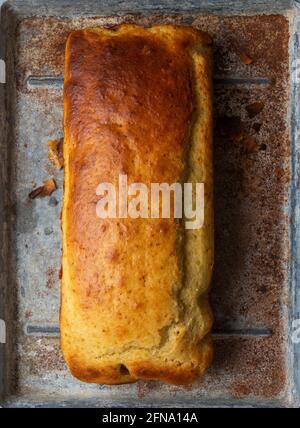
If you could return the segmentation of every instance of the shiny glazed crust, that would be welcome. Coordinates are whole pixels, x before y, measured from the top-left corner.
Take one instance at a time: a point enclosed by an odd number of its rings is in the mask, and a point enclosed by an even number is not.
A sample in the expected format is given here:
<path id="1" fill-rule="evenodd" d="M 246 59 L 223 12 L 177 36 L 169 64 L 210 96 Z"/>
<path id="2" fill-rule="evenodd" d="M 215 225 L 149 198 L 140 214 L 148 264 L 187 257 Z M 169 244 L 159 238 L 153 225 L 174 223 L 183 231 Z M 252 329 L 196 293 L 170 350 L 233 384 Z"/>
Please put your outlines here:
<path id="1" fill-rule="evenodd" d="M 61 344 L 65 359 L 73 375 L 82 381 L 109 384 L 133 382 L 139 379 L 160 380 L 175 384 L 190 383 L 207 369 L 212 359 L 212 346 L 210 334 L 212 319 L 207 294 L 211 279 L 213 259 L 212 156 L 212 90 L 211 86 L 212 42 L 207 34 L 188 27 L 165 25 L 146 28 L 133 25 L 122 25 L 111 29 L 95 28 L 73 32 L 69 37 L 66 48 L 64 98 L 64 146 L 65 188 L 62 218 L 63 246 L 63 267 L 61 301 Z M 151 183 L 198 182 L 205 183 L 205 214 L 203 228 L 196 230 L 185 230 L 183 221 L 171 219 L 127 218 L 101 219 L 96 216 L 96 187 L 102 182 L 118 183 L 119 174 L 127 174 L 129 184 L 133 182 Z"/>

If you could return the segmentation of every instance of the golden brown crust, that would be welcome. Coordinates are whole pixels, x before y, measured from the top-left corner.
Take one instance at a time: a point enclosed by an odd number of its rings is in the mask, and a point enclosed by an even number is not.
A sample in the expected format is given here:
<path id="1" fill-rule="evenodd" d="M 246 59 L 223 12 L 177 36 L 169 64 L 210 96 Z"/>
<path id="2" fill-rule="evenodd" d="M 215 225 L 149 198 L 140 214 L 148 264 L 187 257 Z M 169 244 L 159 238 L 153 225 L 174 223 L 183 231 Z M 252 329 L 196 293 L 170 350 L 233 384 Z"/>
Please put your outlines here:
<path id="1" fill-rule="evenodd" d="M 63 261 L 61 327 L 62 350 L 72 373 L 80 379 L 89 382 L 114 384 L 134 381 L 138 379 L 155 379 L 177 384 L 189 383 L 207 368 L 212 358 L 212 347 L 209 333 L 213 318 L 206 298 L 211 277 L 213 253 L 211 131 L 212 127 L 211 100 L 211 38 L 206 34 L 187 27 L 163 26 L 144 28 L 133 25 L 123 25 L 112 29 L 97 28 L 73 32 L 68 39 L 66 51 L 64 105 L 64 144 L 65 192 L 62 218 L 63 240 Z M 205 183 L 205 222 L 201 230 L 185 231 L 181 223 L 172 219 L 101 219 L 96 216 L 96 188 L 101 181 L 117 184 L 120 173 L 127 174 L 128 182 L 156 183 L 185 181 Z"/>

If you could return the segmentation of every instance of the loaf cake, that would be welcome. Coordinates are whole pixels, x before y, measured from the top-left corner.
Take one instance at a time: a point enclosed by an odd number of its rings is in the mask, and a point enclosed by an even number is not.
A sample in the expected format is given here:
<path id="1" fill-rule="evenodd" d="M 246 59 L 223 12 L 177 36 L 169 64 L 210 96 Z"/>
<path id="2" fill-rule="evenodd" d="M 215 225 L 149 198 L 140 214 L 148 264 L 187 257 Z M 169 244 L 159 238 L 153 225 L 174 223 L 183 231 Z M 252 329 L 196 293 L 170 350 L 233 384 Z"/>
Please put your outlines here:
<path id="1" fill-rule="evenodd" d="M 105 384 L 118 384 L 144 380 L 158 380 L 180 385 L 190 383 L 208 368 L 212 359 L 212 342 L 211 337 L 212 315 L 208 300 L 213 264 L 212 119 L 212 40 L 208 34 L 189 27 L 159 25 L 147 28 L 126 24 L 111 28 L 92 28 L 71 32 L 66 45 L 64 91 L 64 159 L 65 177 L 62 219 L 63 248 L 60 327 L 62 352 L 72 374 L 81 381 Z M 100 198 L 96 191 L 100 183 L 110 183 L 117 188 L 120 175 L 126 175 L 128 183 L 142 183 L 149 187 L 153 183 L 204 183 L 204 220 L 201 228 L 186 229 L 184 218 L 121 217 L 101 218 L 97 215 L 97 204 Z"/>

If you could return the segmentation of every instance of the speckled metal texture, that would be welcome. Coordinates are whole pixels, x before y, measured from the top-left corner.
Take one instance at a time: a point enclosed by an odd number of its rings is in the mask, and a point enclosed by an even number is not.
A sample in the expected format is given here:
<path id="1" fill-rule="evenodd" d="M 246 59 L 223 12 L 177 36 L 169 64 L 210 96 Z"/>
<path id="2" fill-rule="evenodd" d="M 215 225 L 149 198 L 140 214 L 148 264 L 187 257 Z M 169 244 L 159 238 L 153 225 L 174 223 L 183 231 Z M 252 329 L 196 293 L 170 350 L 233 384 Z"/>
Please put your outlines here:
<path id="1" fill-rule="evenodd" d="M 294 158 L 298 152 L 298 137 L 295 108 L 299 89 L 291 73 L 298 43 L 298 11 L 296 1 L 215 2 L 151 2 L 143 7 L 136 2 L 95 2 L 41 1 L 10 1 L 2 10 L 2 30 L 5 40 L 5 49 L 1 53 L 6 61 L 8 83 L 0 88 L 2 104 L 1 123 L 1 191 L 0 220 L 2 225 L 1 274 L 2 312 L 7 325 L 8 341 L 1 348 L 3 403 L 7 406 L 76 406 L 161 405 L 212 406 L 219 405 L 290 406 L 296 403 L 298 353 L 290 339 L 290 323 L 297 312 L 298 298 L 297 273 L 295 262 L 297 247 L 293 242 L 297 234 L 295 211 L 297 211 Z M 122 22 L 132 22 L 144 25 L 159 23 L 173 23 L 192 26 L 209 32 L 215 40 L 215 135 L 214 143 L 215 183 L 216 258 L 212 294 L 214 312 L 215 361 L 206 376 L 188 388 L 169 386 L 153 382 L 139 382 L 135 384 L 110 387 L 80 383 L 69 374 L 62 358 L 59 343 L 59 276 L 61 251 L 60 214 L 63 191 L 63 173 L 56 171 L 47 159 L 47 140 L 62 137 L 63 102 L 62 97 L 63 66 L 65 42 L 70 30 L 92 26 L 117 24 Z M 50 176 L 55 178 L 59 189 L 50 198 L 29 200 L 28 193 Z"/>

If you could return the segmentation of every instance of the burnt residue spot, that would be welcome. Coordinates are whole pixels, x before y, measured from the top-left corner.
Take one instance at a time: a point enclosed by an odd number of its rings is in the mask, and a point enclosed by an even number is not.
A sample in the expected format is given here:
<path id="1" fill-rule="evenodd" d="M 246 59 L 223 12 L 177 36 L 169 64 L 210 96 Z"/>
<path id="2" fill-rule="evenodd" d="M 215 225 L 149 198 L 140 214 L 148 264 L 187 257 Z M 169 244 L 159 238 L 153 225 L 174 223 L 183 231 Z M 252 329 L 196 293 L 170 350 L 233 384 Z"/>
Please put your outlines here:
<path id="1" fill-rule="evenodd" d="M 140 381 L 136 383 L 137 394 L 138 398 L 143 399 L 153 391 L 158 390 L 160 387 L 160 383 L 151 381 Z"/>
<path id="2" fill-rule="evenodd" d="M 254 153 L 257 149 L 257 142 L 255 138 L 251 136 L 246 136 L 243 140 L 243 149 L 247 154 Z"/>
<path id="3" fill-rule="evenodd" d="M 57 281 L 56 282 L 57 274 L 57 273 L 55 269 L 51 267 L 47 269 L 46 278 L 46 288 L 50 289 L 51 290 L 55 288 Z"/>
<path id="4" fill-rule="evenodd" d="M 32 311 L 31 310 L 27 310 L 25 313 L 25 318 L 28 319 L 32 316 Z"/>
<path id="5" fill-rule="evenodd" d="M 253 58 L 244 51 L 242 50 L 240 50 L 239 53 L 239 57 L 240 59 L 245 65 L 249 65 L 253 63 Z"/>
<path id="6" fill-rule="evenodd" d="M 232 50 L 238 57 L 241 62 L 246 65 L 249 65 L 253 63 L 253 58 L 249 53 L 249 47 L 247 46 L 247 42 L 242 40 L 242 39 L 235 36 L 237 35 L 233 32 L 229 34 L 228 33 L 228 37 L 232 48 Z"/>
<path id="7" fill-rule="evenodd" d="M 217 119 L 217 131 L 221 137 L 221 138 L 235 142 L 237 141 L 241 141 L 243 137 L 245 129 L 245 124 L 242 122 L 240 117 L 236 116 L 222 116 Z"/>
<path id="8" fill-rule="evenodd" d="M 249 118 L 253 118 L 261 112 L 264 108 L 264 103 L 260 102 L 255 102 L 246 106 L 246 110 L 248 114 Z"/>
<path id="9" fill-rule="evenodd" d="M 264 285 L 260 287 L 259 290 L 262 294 L 265 294 L 268 290 L 266 286 Z"/>
<path id="10" fill-rule="evenodd" d="M 253 130 L 257 133 L 259 133 L 259 132 L 261 128 L 262 124 L 258 122 L 254 123 L 252 126 Z"/>
<path id="11" fill-rule="evenodd" d="M 44 234 L 47 236 L 51 235 L 53 233 L 53 229 L 50 227 L 46 227 L 44 230 Z"/>
<path id="12" fill-rule="evenodd" d="M 285 174 L 285 170 L 283 168 L 279 167 L 278 167 L 276 168 L 275 169 L 275 177 L 276 175 L 277 179 L 281 179 L 283 178 Z"/>

